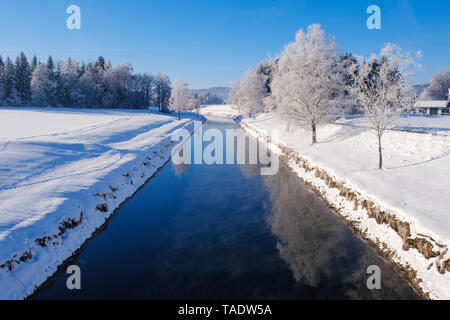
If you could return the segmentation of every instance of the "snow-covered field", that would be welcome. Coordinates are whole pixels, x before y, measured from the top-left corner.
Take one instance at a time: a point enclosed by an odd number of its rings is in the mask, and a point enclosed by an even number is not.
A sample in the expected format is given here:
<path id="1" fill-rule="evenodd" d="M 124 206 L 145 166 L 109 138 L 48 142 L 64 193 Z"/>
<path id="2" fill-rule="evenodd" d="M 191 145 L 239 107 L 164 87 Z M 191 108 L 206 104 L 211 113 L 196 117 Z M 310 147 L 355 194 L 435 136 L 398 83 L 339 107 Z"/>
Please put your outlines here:
<path id="1" fill-rule="evenodd" d="M 404 115 L 398 119 L 393 123 L 393 129 L 406 131 L 428 133 L 443 135 L 450 135 L 450 115 L 438 116 L 409 115 L 408 115 Z M 366 120 L 363 116 L 347 116 L 349 117 L 344 117 L 338 120 L 337 123 L 356 125 L 363 126 L 367 126 L 368 124 Z"/>
<path id="2" fill-rule="evenodd" d="M 387 131 L 383 139 L 384 171 L 377 170 L 377 141 L 375 136 L 368 128 L 340 126 L 331 124 L 318 127 L 318 144 L 311 147 L 311 132 L 303 129 L 287 132 L 284 125 L 264 115 L 256 118 L 245 120 L 250 125 L 261 130 L 278 129 L 280 133 L 280 141 L 285 145 L 292 148 L 302 156 L 324 167 L 332 174 L 345 180 L 360 191 L 369 194 L 374 198 L 384 203 L 399 213 L 403 212 L 406 216 L 416 220 L 427 233 L 432 233 L 435 239 L 444 242 L 450 242 L 450 174 L 450 137 L 439 136 L 407 132 Z"/>
<path id="3" fill-rule="evenodd" d="M 237 116 L 238 114 L 236 110 L 230 107 L 230 105 L 207 105 L 209 106 L 204 106 L 200 109 L 200 113 L 204 115 L 212 115 L 216 116 L 227 117 L 229 118 Z"/>
<path id="4" fill-rule="evenodd" d="M 311 132 L 304 129 L 286 131 L 285 125 L 266 114 L 252 119 L 244 119 L 241 123 L 250 133 L 261 138 L 272 129 L 277 129 L 280 133 L 278 141 L 273 141 L 267 145 L 275 152 L 281 152 L 279 145 L 295 152 L 287 162 L 292 170 L 314 188 L 348 221 L 352 223 L 368 241 L 378 244 L 379 249 L 387 254 L 397 264 L 412 272 L 418 271 L 414 277 L 418 286 L 433 299 L 450 299 L 450 256 L 447 249 L 450 244 L 450 176 L 450 136 L 434 134 L 438 131 L 445 132 L 450 128 L 449 118 L 416 117 L 412 119 L 404 118 L 398 120 L 397 126 L 411 122 L 417 127 L 426 128 L 429 134 L 410 132 L 388 131 L 383 138 L 385 170 L 377 171 L 377 141 L 375 135 L 367 128 L 360 126 L 364 120 L 358 119 L 355 126 L 327 124 L 318 127 L 318 144 L 311 146 Z M 402 222 L 408 222 L 410 229 L 409 240 L 414 239 L 418 244 L 423 238 L 433 245 L 432 250 L 440 255 L 427 258 L 415 248 L 404 251 L 404 241 L 395 230 L 385 223 L 380 224 L 368 216 L 368 209 L 363 207 L 361 198 L 371 201 L 378 212 L 387 212 Z M 335 188 L 331 188 L 322 178 L 317 177 L 315 170 L 309 171 L 301 167 L 294 158 L 298 156 L 306 160 L 313 168 L 318 168 L 350 191 L 356 193 L 359 199 L 358 208 Z M 224 106 L 217 108 L 217 114 L 225 114 Z M 448 270 L 442 275 L 438 270 L 437 265 Z M 216 107 L 209 107 L 208 112 L 214 114 Z"/>
<path id="5" fill-rule="evenodd" d="M 181 128 L 193 130 L 193 120 L 199 117 L 193 114 L 184 114 L 180 122 L 177 117 L 144 111 L 112 110 L 0 108 L 0 299 L 20 299 L 32 293 L 34 289 L 55 272 L 57 267 L 85 242 L 105 221 L 124 200 L 130 196 L 162 166 L 167 162 L 176 143 L 171 141 L 172 133 Z"/>

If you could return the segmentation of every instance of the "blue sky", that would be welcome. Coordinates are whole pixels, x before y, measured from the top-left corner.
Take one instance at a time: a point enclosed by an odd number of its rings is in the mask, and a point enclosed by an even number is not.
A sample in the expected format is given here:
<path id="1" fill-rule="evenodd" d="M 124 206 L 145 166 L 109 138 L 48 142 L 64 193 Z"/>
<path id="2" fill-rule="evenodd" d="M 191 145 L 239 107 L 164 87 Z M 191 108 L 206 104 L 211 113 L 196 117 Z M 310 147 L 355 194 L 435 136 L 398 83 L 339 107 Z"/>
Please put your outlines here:
<path id="1" fill-rule="evenodd" d="M 421 61 L 425 69 L 415 75 L 414 83 L 427 83 L 438 70 L 450 69 L 450 1 L 434 0 L 388 0 L 384 1 L 366 0 L 282 0 L 278 1 L 264 0 L 193 0 L 189 1 L 171 0 L 130 0 L 126 1 L 108 0 L 2 0 L 0 4 L 0 55 L 15 57 L 21 49 L 30 57 L 35 54 L 44 61 L 50 53 L 57 59 L 64 59 L 70 56 L 82 60 L 95 60 L 100 54 L 115 64 L 129 61 L 137 72 L 165 72 L 175 79 L 185 80 L 194 88 L 217 86 L 228 86 L 245 72 L 248 67 L 256 66 L 259 61 L 280 52 L 286 43 L 292 41 L 297 30 L 312 23 L 320 23 L 327 33 L 334 36 L 341 50 L 367 56 L 373 52 L 378 53 L 385 42 L 396 43 L 405 50 L 422 51 L 424 56 Z M 80 5 L 82 16 L 82 30 L 67 30 L 66 25 L 66 8 L 72 4 Z M 372 4 L 380 5 L 382 17 L 382 30 L 369 30 L 366 26 L 366 8 Z"/>

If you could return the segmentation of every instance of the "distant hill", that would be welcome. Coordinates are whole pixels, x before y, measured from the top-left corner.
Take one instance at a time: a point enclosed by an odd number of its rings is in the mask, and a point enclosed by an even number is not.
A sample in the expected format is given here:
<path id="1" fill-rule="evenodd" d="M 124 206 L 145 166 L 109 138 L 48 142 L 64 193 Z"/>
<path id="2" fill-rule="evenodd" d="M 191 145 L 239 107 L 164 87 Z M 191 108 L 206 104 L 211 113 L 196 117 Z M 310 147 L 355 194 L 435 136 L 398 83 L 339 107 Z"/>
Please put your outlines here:
<path id="1" fill-rule="evenodd" d="M 416 92 L 417 97 L 420 97 L 423 92 L 429 85 L 430 84 L 423 84 L 421 85 L 414 85 L 413 87 Z"/>
<path id="2" fill-rule="evenodd" d="M 230 91 L 230 87 L 214 87 L 212 88 L 204 89 L 192 90 L 193 93 L 197 95 L 197 96 L 200 100 L 202 104 L 223 104 L 228 102 L 229 95 Z"/>

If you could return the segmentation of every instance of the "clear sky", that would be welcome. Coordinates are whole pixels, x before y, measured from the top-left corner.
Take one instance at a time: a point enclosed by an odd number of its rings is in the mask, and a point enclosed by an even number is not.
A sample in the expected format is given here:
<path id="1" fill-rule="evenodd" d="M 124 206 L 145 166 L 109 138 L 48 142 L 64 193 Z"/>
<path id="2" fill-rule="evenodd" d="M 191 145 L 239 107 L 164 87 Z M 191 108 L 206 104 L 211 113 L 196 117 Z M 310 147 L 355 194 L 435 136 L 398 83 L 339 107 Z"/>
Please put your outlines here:
<path id="1" fill-rule="evenodd" d="M 172 78 L 186 81 L 194 88 L 203 88 L 215 86 L 228 86 L 245 72 L 248 67 L 256 66 L 259 61 L 280 52 L 285 44 L 293 40 L 296 31 L 313 23 L 320 23 L 327 33 L 333 35 L 341 50 L 365 56 L 378 52 L 385 42 L 392 42 L 407 50 L 421 50 L 424 56 L 421 60 L 425 70 L 417 73 L 414 80 L 416 84 L 429 82 L 433 74 L 443 69 L 450 69 L 450 0 L 388 0 L 384 1 L 368 0 L 210 0 L 130 0 L 126 1 L 108 0 L 1 0 L 0 5 L 0 55 L 15 57 L 21 49 L 30 57 L 35 53 L 44 62 L 50 53 L 57 59 L 64 59 L 70 56 L 82 60 L 95 60 L 97 56 L 102 55 L 114 64 L 128 62 L 139 72 L 165 72 Z M 369 30 L 366 26 L 366 8 L 373 3 L 381 7 L 382 30 Z M 81 30 L 68 30 L 66 26 L 66 8 L 74 3 L 81 8 Z"/>

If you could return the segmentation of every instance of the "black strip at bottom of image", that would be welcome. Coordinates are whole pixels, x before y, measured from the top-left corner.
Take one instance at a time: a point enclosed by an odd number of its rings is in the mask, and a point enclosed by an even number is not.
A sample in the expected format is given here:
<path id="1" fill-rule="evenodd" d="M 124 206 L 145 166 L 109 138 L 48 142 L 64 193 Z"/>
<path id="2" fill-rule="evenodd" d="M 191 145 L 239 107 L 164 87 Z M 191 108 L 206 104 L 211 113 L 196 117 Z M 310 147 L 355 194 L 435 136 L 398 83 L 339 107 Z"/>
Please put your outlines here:
<path id="1" fill-rule="evenodd" d="M 291 301 L 225 301 L 181 301 L 107 300 L 89 301 L 83 300 L 67 301 L 54 300 L 52 301 L 28 301 L 22 302 L 18 301 L 0 302 L 0 307 L 3 311 L 9 308 L 16 311 L 20 310 L 20 314 L 29 312 L 33 315 L 45 313 L 52 309 L 57 314 L 83 317 L 87 314 L 94 316 L 98 315 L 103 317 L 109 313 L 116 315 L 138 316 L 149 319 L 185 319 L 189 320 L 216 319 L 300 319 L 304 317 L 330 315 L 334 318 L 338 315 L 361 318 L 367 316 L 367 314 L 385 316 L 385 315 L 405 317 L 415 314 L 421 309 L 426 309 L 438 312 L 440 308 L 447 310 L 450 305 L 449 301 L 368 301 L 341 301 L 337 300 Z"/>

